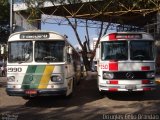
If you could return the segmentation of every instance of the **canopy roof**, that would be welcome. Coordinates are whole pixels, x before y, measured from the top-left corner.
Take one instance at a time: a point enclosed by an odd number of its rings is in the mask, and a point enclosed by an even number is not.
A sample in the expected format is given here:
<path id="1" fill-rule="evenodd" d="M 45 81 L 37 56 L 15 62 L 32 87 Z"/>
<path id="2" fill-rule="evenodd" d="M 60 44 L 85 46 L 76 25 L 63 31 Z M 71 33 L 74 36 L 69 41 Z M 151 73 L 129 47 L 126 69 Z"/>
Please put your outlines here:
<path id="1" fill-rule="evenodd" d="M 128 25 L 141 26 L 141 27 L 147 24 L 152 23 L 153 23 L 153 20 L 155 20 L 156 14 L 159 10 L 160 9 L 159 5 L 160 1 L 158 0 L 100 0 L 102 1 L 89 2 L 85 2 L 73 4 L 70 4 L 58 5 L 42 8 L 40 10 L 42 13 L 50 15 L 65 16 L 71 18 L 71 17 L 76 18 L 93 20 L 97 21 L 101 21 L 108 22 L 124 24 Z"/>
<path id="2" fill-rule="evenodd" d="M 43 14 L 60 16 L 64 16 L 70 18 L 76 18 L 100 21 L 130 25 L 143 27 L 145 25 L 154 22 L 152 21 L 156 19 L 156 14 L 160 9 L 160 1 L 158 0 L 66 0 L 58 2 L 60 0 L 40 0 L 42 1 L 36 0 L 39 2 L 33 7 L 31 3 L 30 5 L 32 10 L 36 8 L 40 8 L 39 13 Z M 22 11 L 27 9 L 27 8 L 24 4 L 20 7 L 19 5 L 17 8 L 17 5 L 21 4 L 25 1 L 23 0 L 22 0 L 23 2 L 19 2 L 14 4 L 14 9 L 18 9 L 14 11 Z M 32 12 L 30 13 L 35 13 L 33 12 Z M 49 2 L 46 1 L 51 1 Z M 50 3 L 49 5 L 47 4 Z"/>

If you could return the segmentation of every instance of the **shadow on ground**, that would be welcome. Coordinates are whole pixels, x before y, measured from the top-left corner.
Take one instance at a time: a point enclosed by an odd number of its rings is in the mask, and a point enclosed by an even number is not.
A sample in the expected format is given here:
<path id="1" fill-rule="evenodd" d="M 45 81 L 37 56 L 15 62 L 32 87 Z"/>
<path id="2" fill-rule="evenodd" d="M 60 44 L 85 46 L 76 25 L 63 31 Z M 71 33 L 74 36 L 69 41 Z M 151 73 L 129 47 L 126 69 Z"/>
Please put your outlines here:
<path id="1" fill-rule="evenodd" d="M 118 100 L 125 101 L 140 101 L 155 100 L 160 100 L 160 85 L 157 85 L 156 89 L 154 91 L 138 92 L 109 92 L 103 93 L 104 98 L 105 97 L 108 97 L 110 99 L 120 101 Z"/>
<path id="2" fill-rule="evenodd" d="M 104 115 L 111 114 L 154 114 L 159 113 L 160 109 L 160 97 L 159 86 L 156 91 L 151 92 L 147 93 L 143 96 L 141 94 L 133 93 L 111 93 L 113 94 L 101 96 L 98 92 L 96 79 L 93 77 L 92 79 L 84 80 L 83 80 L 79 86 L 77 86 L 75 93 L 72 98 L 68 99 L 67 99 L 63 97 L 41 97 L 30 100 L 25 102 L 25 104 L 13 105 L 0 107 L 0 113 L 3 113 L 0 118 L 2 118 L 2 115 L 7 114 L 18 114 L 18 120 L 72 120 L 100 120 L 104 119 Z M 14 97 L 10 97 L 10 98 L 14 100 Z M 128 110 L 132 109 L 132 112 Z"/>

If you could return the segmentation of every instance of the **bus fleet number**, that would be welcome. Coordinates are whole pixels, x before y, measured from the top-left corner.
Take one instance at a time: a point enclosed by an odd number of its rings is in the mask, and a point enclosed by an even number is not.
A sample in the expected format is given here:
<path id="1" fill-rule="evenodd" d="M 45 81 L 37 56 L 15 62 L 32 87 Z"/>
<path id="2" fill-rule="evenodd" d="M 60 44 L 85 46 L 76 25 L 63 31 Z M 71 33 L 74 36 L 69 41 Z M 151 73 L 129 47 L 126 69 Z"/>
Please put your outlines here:
<path id="1" fill-rule="evenodd" d="M 8 72 L 21 72 L 22 70 L 23 69 L 19 67 L 17 68 L 8 68 Z"/>
<path id="2" fill-rule="evenodd" d="M 104 64 L 100 64 L 99 67 L 102 69 L 108 69 L 108 65 Z"/>

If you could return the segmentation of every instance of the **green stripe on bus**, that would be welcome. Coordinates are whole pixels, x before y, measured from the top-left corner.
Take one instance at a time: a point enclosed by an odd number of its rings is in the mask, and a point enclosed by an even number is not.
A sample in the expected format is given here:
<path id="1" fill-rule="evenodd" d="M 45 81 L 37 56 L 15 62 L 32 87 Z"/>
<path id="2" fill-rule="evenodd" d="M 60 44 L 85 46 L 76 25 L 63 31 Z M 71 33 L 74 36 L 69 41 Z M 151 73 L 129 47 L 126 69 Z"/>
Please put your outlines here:
<path id="1" fill-rule="evenodd" d="M 46 66 L 44 65 L 41 65 L 37 66 L 37 67 L 35 71 L 35 75 L 33 75 L 33 81 L 30 85 L 30 88 L 35 89 L 33 88 L 38 88 L 38 87 L 40 83 L 40 81 L 44 72 Z"/>
<path id="2" fill-rule="evenodd" d="M 32 83 L 33 78 L 32 74 L 36 72 L 35 71 L 37 67 L 38 66 L 33 65 L 29 65 L 28 67 L 25 75 L 22 83 L 22 89 L 29 89 L 30 87 L 31 81 Z"/>

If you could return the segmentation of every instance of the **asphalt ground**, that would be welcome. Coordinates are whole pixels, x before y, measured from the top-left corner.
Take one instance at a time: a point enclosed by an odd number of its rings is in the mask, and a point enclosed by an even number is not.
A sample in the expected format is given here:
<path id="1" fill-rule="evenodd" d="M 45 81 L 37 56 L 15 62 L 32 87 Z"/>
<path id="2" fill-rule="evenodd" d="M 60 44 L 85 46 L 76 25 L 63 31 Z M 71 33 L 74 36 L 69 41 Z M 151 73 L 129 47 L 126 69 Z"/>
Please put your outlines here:
<path id="1" fill-rule="evenodd" d="M 5 120 L 62 120 L 151 120 L 149 119 L 156 120 L 160 120 L 160 86 L 158 85 L 155 91 L 148 92 L 143 95 L 142 94 L 125 92 L 115 93 L 110 94 L 100 95 L 97 88 L 97 84 L 95 74 L 90 74 L 87 78 L 81 81 L 80 85 L 77 86 L 75 92 L 71 98 L 65 98 L 60 96 L 52 97 L 38 97 L 31 100 L 24 100 L 23 98 L 19 97 L 8 96 L 5 91 L 6 79 L 5 77 L 1 77 L 0 80 L 0 119 Z M 159 80 L 159 77 L 156 78 Z"/>

